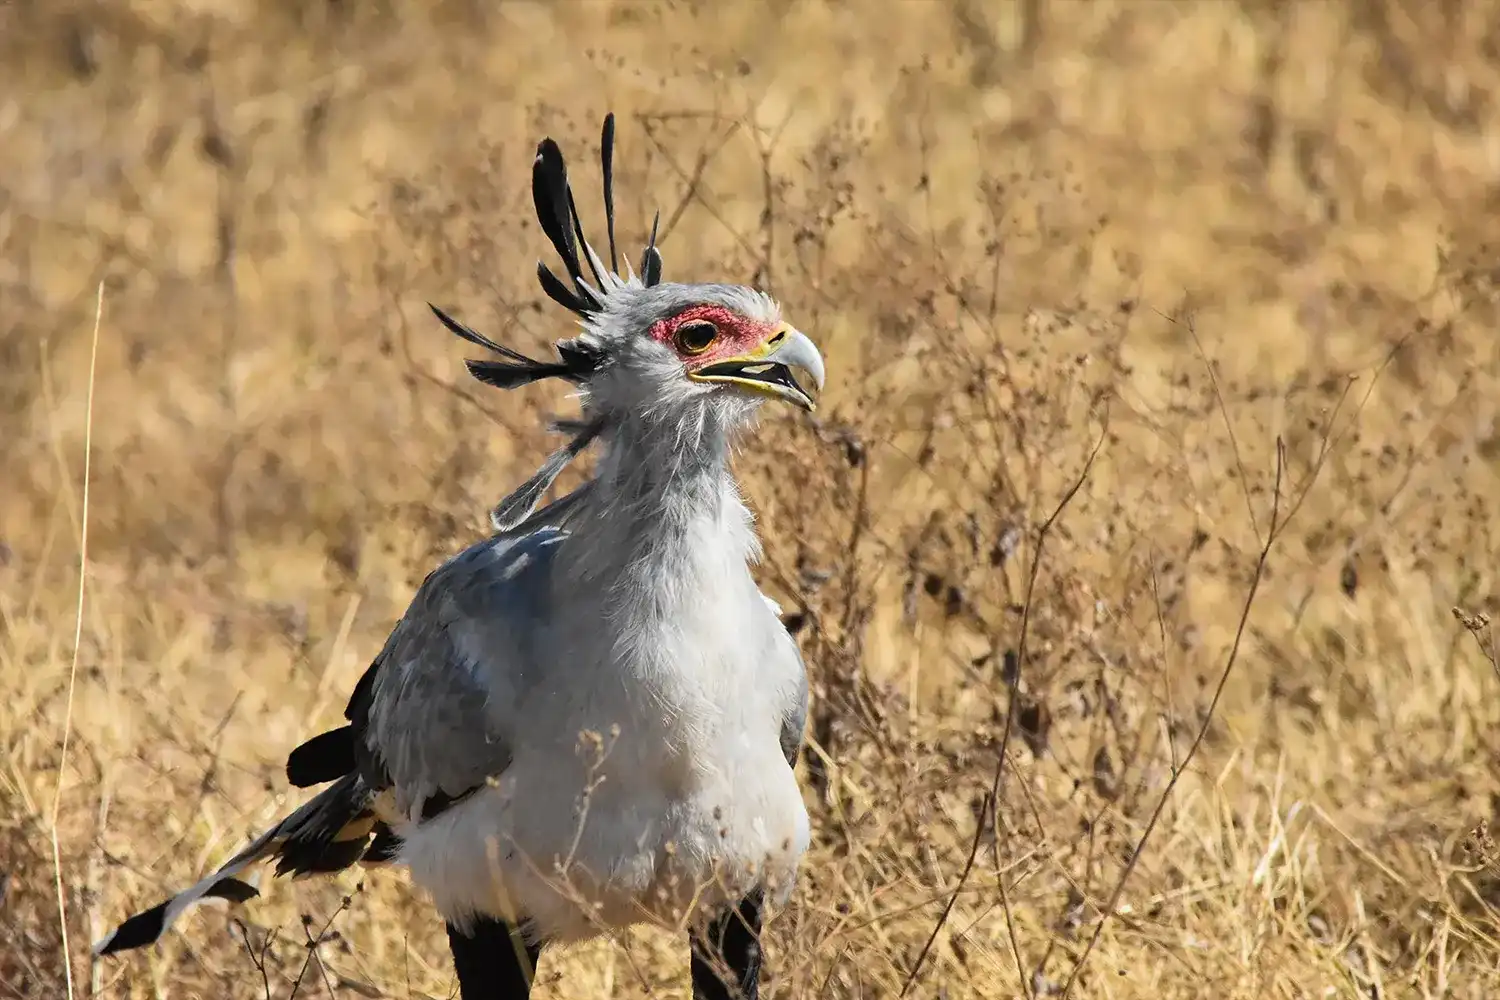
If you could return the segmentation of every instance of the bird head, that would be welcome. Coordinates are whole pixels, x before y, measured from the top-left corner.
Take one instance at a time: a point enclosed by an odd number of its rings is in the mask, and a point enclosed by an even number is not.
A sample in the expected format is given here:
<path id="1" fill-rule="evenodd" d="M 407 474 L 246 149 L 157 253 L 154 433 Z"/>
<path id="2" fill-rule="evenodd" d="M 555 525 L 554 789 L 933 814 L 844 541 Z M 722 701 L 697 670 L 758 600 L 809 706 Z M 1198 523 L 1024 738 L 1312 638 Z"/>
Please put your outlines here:
<path id="1" fill-rule="evenodd" d="M 465 363 L 475 379 L 506 390 L 548 378 L 560 378 L 577 386 L 583 402 L 583 419 L 558 424 L 575 432 L 570 444 L 553 455 L 535 477 L 498 507 L 492 519 L 501 531 L 522 521 L 564 466 L 614 422 L 682 420 L 700 424 L 708 417 L 733 426 L 767 400 L 780 400 L 811 412 L 824 382 L 823 358 L 811 340 L 785 321 L 776 302 L 759 290 L 735 284 L 662 282 L 662 257 L 657 246 L 659 216 L 641 256 L 639 276 L 626 264 L 622 274 L 615 239 L 612 175 L 614 115 L 605 117 L 601 139 L 602 189 L 608 237 L 609 266 L 586 240 L 560 148 L 550 137 L 539 143 L 533 166 L 532 193 L 538 220 L 566 270 L 566 281 L 539 260 L 536 277 L 547 296 L 577 316 L 583 329 L 577 336 L 556 343 L 557 361 L 539 361 L 500 345 L 432 306 L 435 315 L 457 336 L 501 356 L 501 360 L 470 360 Z"/>
<path id="2" fill-rule="evenodd" d="M 590 318 L 580 339 L 594 349 L 601 362 L 582 385 L 588 409 L 647 420 L 671 419 L 675 415 L 715 413 L 731 424 L 766 400 L 777 400 L 812 411 L 825 376 L 821 355 L 810 339 L 782 319 L 778 305 L 764 293 L 739 285 L 662 283 L 650 287 L 617 289 L 606 298 L 604 309 Z"/>

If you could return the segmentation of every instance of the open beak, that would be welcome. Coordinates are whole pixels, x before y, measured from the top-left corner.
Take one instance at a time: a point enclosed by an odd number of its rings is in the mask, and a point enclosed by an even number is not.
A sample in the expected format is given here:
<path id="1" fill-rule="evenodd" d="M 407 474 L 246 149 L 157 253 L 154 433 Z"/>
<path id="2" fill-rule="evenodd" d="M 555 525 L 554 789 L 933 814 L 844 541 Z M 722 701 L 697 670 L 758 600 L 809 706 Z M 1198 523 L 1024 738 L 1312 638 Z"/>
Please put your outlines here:
<path id="1" fill-rule="evenodd" d="M 823 388 L 824 368 L 822 356 L 811 340 L 792 326 L 783 324 L 775 333 L 755 349 L 742 355 L 720 360 L 688 373 L 688 377 L 694 381 L 732 383 L 744 389 L 790 402 L 809 411 L 815 410 L 815 394 Z"/>

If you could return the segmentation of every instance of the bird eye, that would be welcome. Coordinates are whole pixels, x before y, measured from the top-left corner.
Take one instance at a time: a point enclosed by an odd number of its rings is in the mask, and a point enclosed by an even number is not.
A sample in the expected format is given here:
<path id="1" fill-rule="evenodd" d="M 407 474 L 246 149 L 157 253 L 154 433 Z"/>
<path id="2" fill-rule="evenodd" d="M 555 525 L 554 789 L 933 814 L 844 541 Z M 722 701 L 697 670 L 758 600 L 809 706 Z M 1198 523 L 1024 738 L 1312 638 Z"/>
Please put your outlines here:
<path id="1" fill-rule="evenodd" d="M 679 351 L 687 355 L 697 355 L 707 351 L 718 337 L 718 330 L 713 323 L 703 320 L 696 320 L 682 325 L 675 331 L 674 340 Z"/>

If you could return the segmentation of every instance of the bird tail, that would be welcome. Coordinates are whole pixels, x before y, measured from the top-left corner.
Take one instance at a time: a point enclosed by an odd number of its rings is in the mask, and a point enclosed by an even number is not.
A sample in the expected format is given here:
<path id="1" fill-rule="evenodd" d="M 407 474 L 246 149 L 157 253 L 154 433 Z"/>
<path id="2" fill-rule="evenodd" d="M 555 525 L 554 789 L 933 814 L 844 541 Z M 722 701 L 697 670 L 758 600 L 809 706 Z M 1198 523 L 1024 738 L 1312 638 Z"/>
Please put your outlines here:
<path id="1" fill-rule="evenodd" d="M 389 860 L 394 853 L 394 837 L 375 814 L 376 796 L 356 774 L 346 775 L 266 831 L 212 874 L 161 903 L 131 917 L 93 946 L 94 955 L 105 955 L 157 942 L 178 917 L 200 901 L 215 898 L 241 904 L 259 895 L 258 890 L 238 876 L 261 860 L 277 859 L 276 875 L 302 876 L 340 871 L 362 861 L 373 862 Z"/>

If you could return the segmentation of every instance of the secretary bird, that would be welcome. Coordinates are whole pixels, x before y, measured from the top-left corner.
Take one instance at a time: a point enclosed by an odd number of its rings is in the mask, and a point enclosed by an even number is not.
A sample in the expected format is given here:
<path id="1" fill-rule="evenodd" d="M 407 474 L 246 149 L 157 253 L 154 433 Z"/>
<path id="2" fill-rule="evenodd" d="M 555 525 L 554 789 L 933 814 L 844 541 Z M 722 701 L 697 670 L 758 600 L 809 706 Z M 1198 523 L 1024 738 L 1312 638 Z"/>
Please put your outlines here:
<path id="1" fill-rule="evenodd" d="M 655 225 L 636 273 L 620 274 L 615 245 L 612 181 L 613 114 L 604 121 L 601 156 L 610 266 L 586 242 L 559 147 L 549 138 L 539 144 L 531 181 L 538 220 L 566 269 L 567 282 L 539 262 L 537 276 L 546 295 L 579 317 L 582 333 L 556 344 L 558 361 L 540 362 L 499 345 L 432 307 L 448 330 L 502 358 L 465 363 L 475 379 L 506 390 L 554 376 L 576 386 L 582 418 L 559 425 L 572 439 L 491 513 L 496 532 L 432 571 L 353 692 L 342 727 L 316 736 L 290 753 L 287 776 L 295 787 L 332 783 L 205 879 L 126 922 L 94 946 L 99 955 L 155 943 L 184 910 L 206 897 L 244 903 L 258 891 L 239 877 L 252 863 L 275 858 L 277 875 L 337 872 L 357 864 L 403 864 L 443 915 L 463 1000 L 527 998 L 542 948 L 648 923 L 688 930 L 692 994 L 701 1000 L 755 999 L 760 985 L 762 908 L 786 902 L 811 833 L 792 765 L 801 743 L 809 688 L 799 650 L 749 572 L 760 548 L 728 463 L 732 444 L 767 398 L 811 410 L 824 379 L 823 361 L 812 341 L 784 321 L 773 299 L 746 286 L 664 283 Z M 536 505 L 570 460 L 596 439 L 603 447 L 594 478 L 539 511 Z"/>

